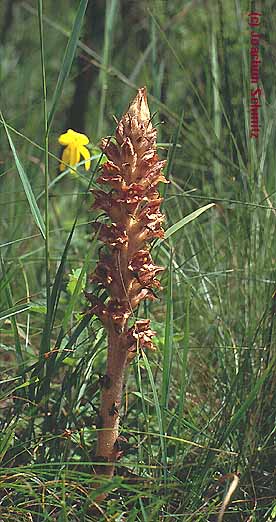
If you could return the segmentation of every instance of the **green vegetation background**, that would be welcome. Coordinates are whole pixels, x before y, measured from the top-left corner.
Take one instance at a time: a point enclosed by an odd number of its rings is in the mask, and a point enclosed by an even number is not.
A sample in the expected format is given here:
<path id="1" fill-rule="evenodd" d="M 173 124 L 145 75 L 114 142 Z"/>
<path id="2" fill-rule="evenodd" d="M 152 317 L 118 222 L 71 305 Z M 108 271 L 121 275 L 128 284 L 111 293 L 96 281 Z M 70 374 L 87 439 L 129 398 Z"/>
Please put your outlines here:
<path id="1" fill-rule="evenodd" d="M 1 90 L 0 227 L 0 346 L 1 352 L 0 521 L 82 521 L 97 520 L 217 522 L 224 497 L 238 478 L 239 483 L 224 513 L 224 522 L 272 522 L 276 517 L 275 480 L 275 405 L 275 226 L 276 222 L 275 85 L 276 14 L 271 0 L 264 0 L 254 6 L 261 11 L 261 132 L 257 142 L 249 138 L 249 33 L 247 14 L 254 5 L 240 0 L 189 1 L 101 0 L 87 2 L 6 0 L 0 5 L 0 86 Z M 164 187 L 167 239 L 153 248 L 154 259 L 167 267 L 158 301 L 138 310 L 141 317 L 150 316 L 156 333 L 156 352 L 144 354 L 135 360 L 128 371 L 121 422 L 125 453 L 113 482 L 99 485 L 111 494 L 95 516 L 89 507 L 97 497 L 91 486 L 99 400 L 98 375 L 104 373 L 105 335 L 98 321 L 81 314 L 88 308 L 82 292 L 97 259 L 98 244 L 93 238 L 90 186 L 96 185 L 96 171 L 100 161 L 99 139 L 114 132 L 116 118 L 121 116 L 138 87 L 147 85 L 153 121 L 158 127 L 159 154 L 168 160 L 166 172 L 171 184 Z M 57 139 L 68 127 L 87 134 L 91 139 L 92 169 L 88 174 L 80 165 L 74 175 L 58 173 L 59 148 Z M 217 203 L 201 215 L 191 214 L 210 203 Z"/>

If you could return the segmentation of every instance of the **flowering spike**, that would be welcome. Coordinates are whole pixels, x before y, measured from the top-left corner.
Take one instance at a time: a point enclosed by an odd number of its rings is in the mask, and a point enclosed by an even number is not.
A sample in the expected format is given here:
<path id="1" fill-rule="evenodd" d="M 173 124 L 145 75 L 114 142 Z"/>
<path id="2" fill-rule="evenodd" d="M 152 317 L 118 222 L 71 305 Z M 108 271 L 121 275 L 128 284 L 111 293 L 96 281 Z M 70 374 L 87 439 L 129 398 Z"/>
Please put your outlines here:
<path id="1" fill-rule="evenodd" d="M 141 348 L 155 349 L 152 340 L 154 333 L 150 328 L 150 320 L 136 321 L 131 327 L 127 324 L 142 299 L 156 299 L 153 288 L 160 289 L 160 282 L 156 277 L 163 271 L 163 267 L 155 265 L 149 252 L 148 243 L 151 239 L 164 237 L 162 226 L 164 217 L 160 210 L 162 200 L 157 189 L 158 182 L 168 183 L 161 171 L 166 161 L 160 161 L 156 151 L 156 131 L 152 124 L 146 94 L 146 87 L 139 89 L 128 110 L 118 124 L 114 139 L 110 138 L 102 140 L 101 147 L 108 159 L 102 167 L 102 171 L 98 180 L 108 191 L 94 190 L 94 208 L 104 211 L 109 219 L 108 223 L 94 222 L 93 227 L 98 233 L 98 237 L 105 245 L 101 252 L 99 261 L 90 282 L 102 285 L 110 296 L 104 304 L 99 300 L 87 295 L 91 305 L 90 311 L 101 319 L 108 333 L 107 375 L 109 386 L 102 389 L 100 413 L 103 428 L 98 432 L 97 459 L 109 462 L 111 465 L 99 468 L 105 475 L 112 476 L 114 471 L 114 449 L 118 437 L 119 415 L 111 414 L 114 410 L 119 411 L 122 395 L 124 371 L 127 365 Z"/>

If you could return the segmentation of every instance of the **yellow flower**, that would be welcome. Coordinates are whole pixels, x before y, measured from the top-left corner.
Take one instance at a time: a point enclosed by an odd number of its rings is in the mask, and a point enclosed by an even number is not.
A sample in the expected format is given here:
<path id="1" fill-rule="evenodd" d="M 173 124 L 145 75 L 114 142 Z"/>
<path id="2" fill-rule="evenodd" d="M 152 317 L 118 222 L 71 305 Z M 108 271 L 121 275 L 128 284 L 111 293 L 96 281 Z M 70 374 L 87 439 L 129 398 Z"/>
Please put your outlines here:
<path id="1" fill-rule="evenodd" d="M 85 147 L 89 142 L 89 138 L 84 134 L 79 133 L 69 128 L 66 133 L 60 135 L 58 140 L 61 145 L 65 146 L 65 148 L 62 155 L 60 167 L 60 171 L 64 171 L 68 165 L 75 167 L 80 161 L 81 156 L 86 160 L 84 165 L 86 170 L 89 170 L 91 162 L 90 158 L 90 154 L 89 150 Z M 74 173 L 73 169 L 69 171 Z"/>

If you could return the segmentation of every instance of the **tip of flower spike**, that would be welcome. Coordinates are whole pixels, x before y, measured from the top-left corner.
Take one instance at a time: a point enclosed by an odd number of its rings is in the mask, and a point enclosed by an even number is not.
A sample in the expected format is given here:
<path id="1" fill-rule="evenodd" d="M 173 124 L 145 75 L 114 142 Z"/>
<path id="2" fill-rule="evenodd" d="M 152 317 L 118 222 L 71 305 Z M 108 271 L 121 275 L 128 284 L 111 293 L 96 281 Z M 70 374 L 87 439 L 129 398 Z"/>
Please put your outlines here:
<path id="1" fill-rule="evenodd" d="M 138 93 L 134 99 L 131 103 L 127 112 L 130 116 L 135 117 L 140 121 L 146 121 L 150 120 L 150 113 L 147 101 L 147 92 L 146 87 L 141 87 L 143 88 L 138 89 Z"/>

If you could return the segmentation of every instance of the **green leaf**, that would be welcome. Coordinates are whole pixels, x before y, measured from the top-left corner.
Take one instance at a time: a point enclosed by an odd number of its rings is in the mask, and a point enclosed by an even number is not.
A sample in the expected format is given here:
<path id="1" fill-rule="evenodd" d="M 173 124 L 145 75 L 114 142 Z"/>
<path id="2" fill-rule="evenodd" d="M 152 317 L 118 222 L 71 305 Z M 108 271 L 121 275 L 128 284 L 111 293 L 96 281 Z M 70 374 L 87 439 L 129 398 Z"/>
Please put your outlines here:
<path id="1" fill-rule="evenodd" d="M 45 315 L 47 313 L 47 309 L 46 305 L 37 303 L 31 303 L 30 310 L 32 312 Z"/>
<path id="2" fill-rule="evenodd" d="M 30 208 L 31 212 L 38 227 L 44 239 L 45 239 L 45 226 L 44 221 L 41 214 L 38 206 L 27 175 L 21 163 L 17 153 L 4 118 L 2 112 L 0 111 L 1 118 L 6 132 L 10 147 L 12 151 L 17 169 L 19 175 L 27 198 Z"/>
<path id="3" fill-rule="evenodd" d="M 55 90 L 53 97 L 52 107 L 48 119 L 48 133 L 56 110 L 57 105 L 62 93 L 64 85 L 69 75 L 75 54 L 79 39 L 83 20 L 86 9 L 87 8 L 88 0 L 81 0 L 78 9 L 70 37 L 68 41 L 60 71 Z"/>
<path id="4" fill-rule="evenodd" d="M 1 401 L 9 396 L 11 396 L 15 392 L 19 390 L 23 389 L 33 384 L 38 382 L 38 377 L 31 377 L 30 379 L 26 381 L 12 389 L 4 391 L 4 392 L 0 397 L 0 399 Z"/>
<path id="5" fill-rule="evenodd" d="M 88 251 L 85 260 L 83 267 L 80 269 L 76 269 L 80 272 L 79 273 L 77 280 L 75 282 L 75 286 L 74 290 L 64 314 L 64 318 L 62 323 L 62 327 L 65 332 L 69 320 L 73 312 L 74 307 L 79 296 L 86 283 L 85 278 L 90 259 L 90 251 Z"/>
<path id="6" fill-rule="evenodd" d="M 73 269 L 71 274 L 69 274 L 69 281 L 66 287 L 71 296 L 72 295 L 73 295 L 75 291 L 78 281 L 80 275 L 82 270 L 82 268 L 77 268 L 79 269 Z M 85 287 L 85 281 L 83 278 L 79 286 L 78 291 L 78 296 L 81 292 Z"/>
<path id="7" fill-rule="evenodd" d="M 101 149 L 98 147 L 93 147 L 92 149 L 92 153 L 91 160 L 100 158 L 99 159 L 98 167 L 99 166 L 103 164 L 107 161 L 107 157 L 106 155 L 102 153 Z"/>
<path id="8" fill-rule="evenodd" d="M 72 367 L 76 366 L 77 362 L 77 360 L 72 357 L 65 357 L 63 360 L 63 364 L 67 365 L 71 367 Z"/>
<path id="9" fill-rule="evenodd" d="M 20 305 L 16 305 L 2 312 L 0 312 L 0 321 L 3 321 L 7 319 L 8 318 L 23 312 L 31 308 L 31 305 L 27 303 Z"/>
<path id="10" fill-rule="evenodd" d="M 142 400 L 146 400 L 144 401 L 148 403 L 148 404 L 153 405 L 152 399 L 151 401 L 150 399 L 146 397 L 145 399 L 142 394 L 143 393 L 136 391 L 138 392 L 134 391 L 133 390 L 132 395 L 133 395 L 137 397 Z"/>
<path id="11" fill-rule="evenodd" d="M 197 218 L 203 213 L 214 206 L 216 205 L 214 203 L 210 203 L 186 216 L 170 227 L 166 230 L 165 234 L 164 239 L 167 239 L 180 229 L 182 228 L 190 222 Z"/>

